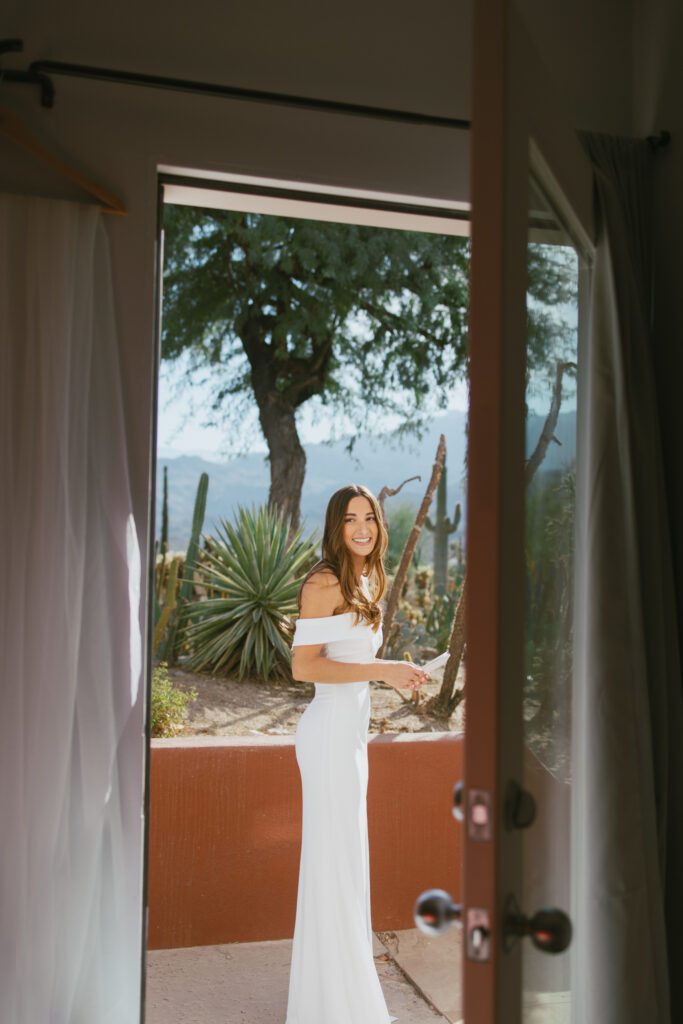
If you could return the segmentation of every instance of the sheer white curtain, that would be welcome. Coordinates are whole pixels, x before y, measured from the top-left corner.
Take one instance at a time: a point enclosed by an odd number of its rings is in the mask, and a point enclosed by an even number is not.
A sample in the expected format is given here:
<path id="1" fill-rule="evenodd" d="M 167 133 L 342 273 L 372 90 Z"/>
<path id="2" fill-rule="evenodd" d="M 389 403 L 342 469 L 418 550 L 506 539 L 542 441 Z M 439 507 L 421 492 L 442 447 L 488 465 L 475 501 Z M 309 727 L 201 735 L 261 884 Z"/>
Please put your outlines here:
<path id="1" fill-rule="evenodd" d="M 0 1020 L 6 1024 L 131 1024 L 138 1019 L 140 934 L 139 835 L 125 835 L 122 821 L 140 819 L 140 811 L 125 806 L 123 797 L 139 767 L 120 763 L 117 747 L 134 705 L 140 699 L 141 655 L 139 616 L 141 564 L 128 484 L 120 373 L 107 238 L 98 209 L 80 204 L 0 194 L 0 535 L 2 539 L 0 633 L 2 700 L 0 706 Z"/>
<path id="2" fill-rule="evenodd" d="M 672 1013 L 671 994 L 680 983 L 680 937 L 683 926 L 683 707 L 674 592 L 650 332 L 652 274 L 650 244 L 651 154 L 646 143 L 587 134 L 583 139 L 594 165 L 600 234 L 593 273 L 589 336 L 583 362 L 583 399 L 580 407 L 577 497 L 578 547 L 575 631 L 577 648 L 573 820 L 577 822 L 576 877 L 577 882 L 574 1020 L 579 1024 L 664 1024 L 681 1018 Z"/>

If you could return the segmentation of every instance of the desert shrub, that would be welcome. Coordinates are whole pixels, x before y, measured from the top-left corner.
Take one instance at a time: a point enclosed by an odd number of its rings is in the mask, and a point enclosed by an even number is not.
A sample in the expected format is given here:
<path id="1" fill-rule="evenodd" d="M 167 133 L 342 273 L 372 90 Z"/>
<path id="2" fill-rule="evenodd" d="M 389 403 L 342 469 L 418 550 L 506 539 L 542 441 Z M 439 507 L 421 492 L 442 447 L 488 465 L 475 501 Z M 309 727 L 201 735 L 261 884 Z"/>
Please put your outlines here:
<path id="1" fill-rule="evenodd" d="M 428 634 L 432 639 L 435 647 L 439 653 L 445 651 L 448 647 L 459 594 L 455 589 L 450 589 L 447 593 L 435 595 L 425 618 L 425 627 Z"/>
<path id="2" fill-rule="evenodd" d="M 456 606 L 461 592 L 462 582 L 456 582 L 455 573 L 449 572 L 446 594 L 434 594 L 432 566 L 419 566 L 409 577 L 400 599 L 392 635 L 387 645 L 387 657 L 402 658 L 408 655 L 415 661 L 426 660 L 446 650 L 449 642 Z"/>
<path id="3" fill-rule="evenodd" d="M 151 736 L 156 737 L 172 737 L 182 730 L 186 716 L 188 705 L 198 697 L 195 689 L 184 690 L 176 686 L 169 677 L 167 664 L 163 662 L 154 668 L 152 678 L 151 713 Z"/>
<path id="4" fill-rule="evenodd" d="M 236 670 L 239 678 L 253 674 L 265 680 L 273 676 L 287 677 L 289 672 L 292 619 L 297 613 L 297 593 L 304 574 L 316 560 L 316 542 L 313 537 L 302 541 L 301 530 L 289 537 L 290 520 L 270 506 L 249 509 L 240 506 L 233 524 L 221 519 L 216 530 L 217 536 L 209 539 L 203 561 L 198 567 L 199 581 L 211 596 L 193 607 L 186 633 L 192 653 L 188 661 L 190 668 L 226 674 Z"/>

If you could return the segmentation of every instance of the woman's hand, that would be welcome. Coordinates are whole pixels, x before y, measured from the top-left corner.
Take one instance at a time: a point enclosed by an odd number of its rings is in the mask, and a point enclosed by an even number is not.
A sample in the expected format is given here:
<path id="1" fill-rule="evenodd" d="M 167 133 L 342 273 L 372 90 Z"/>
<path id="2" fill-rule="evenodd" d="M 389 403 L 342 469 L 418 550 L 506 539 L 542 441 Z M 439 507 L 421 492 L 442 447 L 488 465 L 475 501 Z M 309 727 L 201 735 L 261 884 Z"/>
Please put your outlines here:
<path id="1" fill-rule="evenodd" d="M 417 690 L 430 679 L 429 675 L 418 666 L 408 661 L 397 661 L 378 659 L 376 663 L 378 667 L 377 678 L 397 689 L 404 689 Z"/>

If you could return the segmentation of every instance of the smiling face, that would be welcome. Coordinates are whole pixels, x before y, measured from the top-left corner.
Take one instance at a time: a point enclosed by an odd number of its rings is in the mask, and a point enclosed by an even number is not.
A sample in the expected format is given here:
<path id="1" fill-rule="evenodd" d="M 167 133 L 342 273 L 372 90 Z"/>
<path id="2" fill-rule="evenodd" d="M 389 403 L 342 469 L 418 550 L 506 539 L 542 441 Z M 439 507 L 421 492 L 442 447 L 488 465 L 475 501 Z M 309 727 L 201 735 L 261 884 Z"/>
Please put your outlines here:
<path id="1" fill-rule="evenodd" d="M 355 496 L 348 502 L 343 522 L 343 536 L 344 544 L 353 555 L 359 557 L 365 557 L 372 551 L 376 544 L 379 531 L 379 527 L 370 501 L 362 496 Z"/>

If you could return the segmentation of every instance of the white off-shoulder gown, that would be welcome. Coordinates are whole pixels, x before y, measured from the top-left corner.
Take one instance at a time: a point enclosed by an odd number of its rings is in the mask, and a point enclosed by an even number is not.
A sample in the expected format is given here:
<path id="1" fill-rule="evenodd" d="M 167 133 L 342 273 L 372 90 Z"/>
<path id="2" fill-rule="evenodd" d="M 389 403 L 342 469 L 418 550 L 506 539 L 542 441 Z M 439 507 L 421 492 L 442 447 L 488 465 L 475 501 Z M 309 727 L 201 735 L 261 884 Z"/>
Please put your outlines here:
<path id="1" fill-rule="evenodd" d="M 315 695 L 299 720 L 296 735 L 296 755 L 302 782 L 303 806 L 302 839 L 295 928 L 293 941 L 286 1024 L 388 1024 L 395 1019 L 388 1012 L 373 958 L 370 900 L 370 876 L 366 795 L 368 778 L 367 736 L 370 714 L 369 682 L 315 683 Z M 354 612 L 325 617 L 298 619 L 293 645 L 325 644 L 325 656 L 338 661 L 366 663 L 373 660 L 382 640 L 381 626 L 376 634 L 364 621 L 356 625 Z"/>

